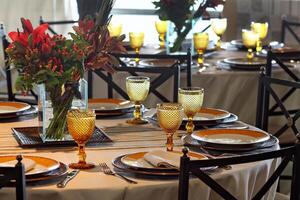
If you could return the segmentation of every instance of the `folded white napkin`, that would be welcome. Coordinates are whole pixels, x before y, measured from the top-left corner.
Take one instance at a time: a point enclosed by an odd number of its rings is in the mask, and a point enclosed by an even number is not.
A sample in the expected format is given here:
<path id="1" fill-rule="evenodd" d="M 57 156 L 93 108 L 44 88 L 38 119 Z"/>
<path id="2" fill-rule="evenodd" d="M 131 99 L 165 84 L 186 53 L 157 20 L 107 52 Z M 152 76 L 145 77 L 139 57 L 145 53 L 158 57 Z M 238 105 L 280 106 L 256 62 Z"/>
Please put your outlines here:
<path id="1" fill-rule="evenodd" d="M 34 169 L 35 165 L 36 167 L 36 162 L 34 160 L 26 158 L 24 158 L 22 159 L 22 163 L 24 166 L 25 172 L 27 172 L 33 169 Z M 12 160 L 10 161 L 9 161 L 1 163 L 0 164 L 1 167 L 15 167 L 16 163 L 17 165 L 17 160 Z"/>
<path id="2" fill-rule="evenodd" d="M 169 152 L 161 150 L 156 150 L 148 152 L 144 155 L 144 159 L 148 162 L 154 166 L 159 167 L 178 168 L 180 167 L 180 158 L 182 155 L 182 153 L 176 152 Z M 192 157 L 191 157 L 190 156 L 191 160 L 194 160 L 198 158 Z"/>

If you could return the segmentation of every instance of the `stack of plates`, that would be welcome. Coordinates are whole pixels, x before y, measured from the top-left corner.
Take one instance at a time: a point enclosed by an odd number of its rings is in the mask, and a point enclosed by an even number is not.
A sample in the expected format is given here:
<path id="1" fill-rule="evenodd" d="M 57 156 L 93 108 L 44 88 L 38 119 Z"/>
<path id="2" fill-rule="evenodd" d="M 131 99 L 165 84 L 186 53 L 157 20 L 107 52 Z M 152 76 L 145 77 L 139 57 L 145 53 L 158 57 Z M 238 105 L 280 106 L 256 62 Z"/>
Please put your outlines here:
<path id="1" fill-rule="evenodd" d="M 26 184 L 31 185 L 43 184 L 47 184 L 58 181 L 59 180 L 65 177 L 67 173 L 67 166 L 64 164 L 55 160 L 49 158 L 34 156 L 23 156 L 23 158 L 22 162 L 25 166 L 25 170 Z M 16 163 L 16 156 L 0 156 L 0 166 L 11 166 L 13 167 Z"/>
<path id="2" fill-rule="evenodd" d="M 0 102 L 0 119 L 6 119 L 18 117 L 22 115 L 26 112 L 32 108 L 29 104 L 20 102 Z"/>
<path id="3" fill-rule="evenodd" d="M 230 123 L 235 121 L 239 118 L 236 115 L 232 114 L 227 111 L 219 109 L 211 108 L 201 108 L 201 110 L 194 116 L 193 121 L 196 126 L 198 126 L 205 125 L 203 126 L 216 125 L 222 123 Z M 184 127 L 186 124 L 188 120 L 187 117 L 184 117 L 183 119 L 182 126 Z"/>
<path id="4" fill-rule="evenodd" d="M 237 58 L 227 58 L 221 61 L 221 64 L 229 65 L 231 67 L 229 68 L 240 70 L 260 70 L 263 65 L 264 67 L 266 63 L 266 59 L 258 57 L 254 57 L 250 62 L 249 59 L 245 57 L 239 57 Z"/>
<path id="5" fill-rule="evenodd" d="M 178 176 L 179 174 L 179 170 L 173 167 L 174 168 L 162 167 L 157 167 L 150 164 L 144 159 L 144 155 L 148 152 L 137 152 L 139 153 L 128 154 L 120 156 L 116 158 L 112 161 L 112 164 L 117 168 L 122 171 L 139 175 L 162 176 Z M 189 152 L 189 155 L 197 159 L 207 159 L 207 157 L 201 154 L 193 152 Z M 180 157 L 182 154 L 182 152 L 178 151 L 173 151 L 172 153 L 178 154 Z"/>
<path id="6" fill-rule="evenodd" d="M 132 112 L 134 108 L 134 104 L 131 102 L 127 100 L 119 99 L 89 99 L 88 103 L 89 107 L 89 109 L 93 109 L 94 110 L 96 115 L 99 116 L 116 116 L 121 115 Z"/>
<path id="7" fill-rule="evenodd" d="M 278 143 L 278 140 L 274 137 L 265 132 L 260 130 L 240 129 L 231 129 L 225 128 L 227 129 L 209 129 L 205 130 L 197 131 L 192 134 L 190 138 L 185 138 L 184 141 L 187 146 L 191 145 L 192 146 L 196 146 L 203 147 L 209 149 L 223 151 L 247 151 L 254 150 L 259 148 L 263 148 L 270 147 Z"/>
<path id="8" fill-rule="evenodd" d="M 220 124 L 227 124 L 235 122 L 239 119 L 238 118 L 235 114 L 230 113 L 227 111 L 219 109 L 213 108 L 201 108 L 201 110 L 194 116 L 193 121 L 193 122 L 197 129 L 198 127 L 201 128 L 204 126 L 214 126 Z M 184 117 L 181 125 L 180 129 L 185 129 L 185 126 L 188 120 L 187 117 Z M 156 114 L 151 117 L 152 120 L 157 121 L 157 117 Z"/>

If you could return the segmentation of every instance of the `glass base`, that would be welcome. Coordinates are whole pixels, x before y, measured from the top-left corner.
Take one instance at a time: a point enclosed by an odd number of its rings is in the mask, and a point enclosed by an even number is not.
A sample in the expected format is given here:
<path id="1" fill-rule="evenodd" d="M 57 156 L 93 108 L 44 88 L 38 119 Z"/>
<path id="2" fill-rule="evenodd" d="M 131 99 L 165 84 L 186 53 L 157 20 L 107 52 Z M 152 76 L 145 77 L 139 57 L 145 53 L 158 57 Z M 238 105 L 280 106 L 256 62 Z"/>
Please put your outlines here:
<path id="1" fill-rule="evenodd" d="M 95 165 L 91 163 L 83 163 L 79 162 L 77 163 L 73 163 L 69 164 L 69 168 L 74 169 L 91 169 L 95 167 Z"/>
<path id="2" fill-rule="evenodd" d="M 207 63 L 205 63 L 200 65 L 198 64 L 199 69 L 198 72 L 203 72 L 207 70 L 207 68 L 208 68 L 211 66 Z"/>
<path id="3" fill-rule="evenodd" d="M 135 119 L 137 118 L 132 118 L 134 119 L 127 120 L 126 123 L 131 124 L 145 124 L 150 123 L 145 119 L 141 118 Z"/>

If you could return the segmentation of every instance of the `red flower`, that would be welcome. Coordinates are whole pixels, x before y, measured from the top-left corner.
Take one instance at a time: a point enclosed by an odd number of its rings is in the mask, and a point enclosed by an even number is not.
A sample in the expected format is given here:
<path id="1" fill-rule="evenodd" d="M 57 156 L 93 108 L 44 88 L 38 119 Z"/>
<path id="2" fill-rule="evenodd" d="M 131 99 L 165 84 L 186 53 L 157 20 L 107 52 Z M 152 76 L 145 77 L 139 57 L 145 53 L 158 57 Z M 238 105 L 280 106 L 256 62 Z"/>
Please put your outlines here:
<path id="1" fill-rule="evenodd" d="M 10 38 L 11 38 L 13 42 L 17 42 L 21 44 L 25 47 L 28 46 L 28 38 L 29 34 L 27 33 L 15 32 L 11 32 L 8 34 Z"/>
<path id="2" fill-rule="evenodd" d="M 21 18 L 22 28 L 23 26 L 24 33 L 29 33 L 29 34 L 33 32 L 33 27 L 29 19 Z"/>

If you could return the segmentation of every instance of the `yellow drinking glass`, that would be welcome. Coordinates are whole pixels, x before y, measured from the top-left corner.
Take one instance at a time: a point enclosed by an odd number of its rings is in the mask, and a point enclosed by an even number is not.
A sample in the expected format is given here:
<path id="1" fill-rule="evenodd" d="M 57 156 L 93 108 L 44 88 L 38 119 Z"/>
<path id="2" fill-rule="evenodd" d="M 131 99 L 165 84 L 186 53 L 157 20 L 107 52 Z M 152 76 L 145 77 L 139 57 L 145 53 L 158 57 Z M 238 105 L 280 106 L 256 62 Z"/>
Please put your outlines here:
<path id="1" fill-rule="evenodd" d="M 140 49 L 143 45 L 144 39 L 144 33 L 140 32 L 139 33 L 131 32 L 129 34 L 130 44 L 131 48 L 133 48 L 138 56 Z M 139 58 L 135 58 L 136 65 L 137 64 L 139 63 Z"/>
<path id="2" fill-rule="evenodd" d="M 251 25 L 251 30 L 256 33 L 258 34 L 258 39 L 256 47 L 256 51 L 259 52 L 262 50 L 262 40 L 266 38 L 268 31 L 268 25 L 267 21 L 266 23 L 258 23 L 252 22 Z"/>
<path id="3" fill-rule="evenodd" d="M 155 24 L 156 29 L 159 34 L 159 42 L 160 48 L 165 48 L 165 38 L 167 31 L 168 26 L 168 22 L 166 21 L 156 21 Z"/>
<path id="4" fill-rule="evenodd" d="M 122 24 L 120 23 L 111 23 L 108 25 L 108 29 L 111 37 L 119 37 L 121 35 L 122 31 Z"/>
<path id="5" fill-rule="evenodd" d="M 167 140 L 166 145 L 167 151 L 173 151 L 173 145 L 174 147 L 173 140 L 173 136 L 180 126 L 182 122 L 183 114 L 183 109 L 181 105 L 182 104 L 174 103 L 163 103 L 157 105 L 157 114 L 158 122 L 160 126 L 164 131 L 167 135 Z"/>
<path id="6" fill-rule="evenodd" d="M 193 36 L 194 48 L 196 49 L 198 57 L 197 62 L 198 60 L 198 67 L 199 65 L 201 72 L 203 67 L 204 68 L 205 68 L 204 63 L 204 59 L 203 55 L 208 45 L 209 41 L 209 37 L 208 33 L 194 33 Z"/>
<path id="7" fill-rule="evenodd" d="M 217 49 L 220 49 L 221 45 L 221 37 L 224 33 L 227 27 L 227 18 L 214 18 L 216 19 L 211 19 L 211 26 L 213 30 L 217 35 L 218 36 L 218 40 L 216 46 Z"/>
<path id="8" fill-rule="evenodd" d="M 95 124 L 95 115 L 94 111 L 90 110 L 83 110 L 73 109 L 69 111 L 68 110 L 67 119 L 67 124 L 68 130 L 70 134 L 74 140 L 78 145 L 78 150 L 79 162 L 77 163 L 73 163 L 69 164 L 69 167 L 73 169 L 90 169 L 95 167 L 95 165 L 91 163 L 86 163 L 86 159 L 85 146 L 86 143 L 91 137 L 94 132 Z"/>
<path id="9" fill-rule="evenodd" d="M 203 103 L 204 93 L 204 89 L 199 87 L 188 87 L 184 88 L 179 88 L 179 92 L 178 98 L 179 96 L 178 102 L 181 103 L 184 110 L 184 112 L 188 119 L 188 121 L 186 125 L 186 130 L 188 134 L 192 134 L 193 131 L 195 126 L 194 127 L 193 120 L 194 116 L 199 112 L 201 108 Z"/>
<path id="10" fill-rule="evenodd" d="M 146 98 L 149 92 L 150 84 L 150 79 L 149 77 L 139 76 L 131 76 L 126 78 L 126 85 L 127 93 L 131 101 L 135 102 L 135 109 L 133 114 L 135 118 L 128 120 L 127 119 L 127 123 L 132 124 L 143 124 L 148 123 L 148 121 L 142 118 L 141 105 L 142 103 Z"/>
<path id="11" fill-rule="evenodd" d="M 258 34 L 257 34 L 254 32 L 250 30 L 247 30 L 243 29 L 242 32 L 242 37 L 243 43 L 248 49 L 247 58 L 250 60 L 252 60 L 254 56 L 253 52 L 253 48 L 255 48 L 258 40 Z"/>

